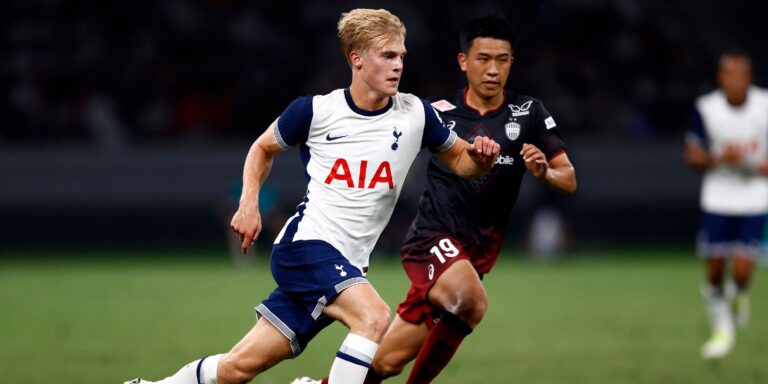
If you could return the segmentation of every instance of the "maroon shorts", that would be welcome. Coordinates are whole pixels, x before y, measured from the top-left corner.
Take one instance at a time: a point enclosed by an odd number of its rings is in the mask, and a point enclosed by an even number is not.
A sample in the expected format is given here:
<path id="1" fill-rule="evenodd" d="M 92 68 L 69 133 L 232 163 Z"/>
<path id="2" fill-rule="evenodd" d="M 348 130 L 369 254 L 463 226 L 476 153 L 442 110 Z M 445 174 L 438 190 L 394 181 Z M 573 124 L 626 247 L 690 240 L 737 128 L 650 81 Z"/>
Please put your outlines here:
<path id="1" fill-rule="evenodd" d="M 439 276 L 455 262 L 462 259 L 471 260 L 469 255 L 462 247 L 460 242 L 448 235 L 439 235 L 415 239 L 411 239 L 401 248 L 401 257 L 403 266 L 412 284 L 404 301 L 398 305 L 397 313 L 403 320 L 416 324 L 424 323 L 431 328 L 441 310 L 428 302 L 427 294 Z"/>

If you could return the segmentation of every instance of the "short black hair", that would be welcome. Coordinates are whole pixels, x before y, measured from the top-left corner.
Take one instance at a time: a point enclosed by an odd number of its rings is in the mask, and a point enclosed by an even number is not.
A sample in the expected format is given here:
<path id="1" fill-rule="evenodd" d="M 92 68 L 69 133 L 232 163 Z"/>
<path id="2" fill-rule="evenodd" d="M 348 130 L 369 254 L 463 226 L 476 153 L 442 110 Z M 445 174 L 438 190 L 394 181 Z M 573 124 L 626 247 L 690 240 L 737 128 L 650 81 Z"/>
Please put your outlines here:
<path id="1" fill-rule="evenodd" d="M 720 56 L 718 64 L 718 67 L 722 66 L 723 60 L 727 58 L 736 59 L 740 59 L 745 60 L 748 64 L 751 69 L 752 65 L 751 59 L 748 53 L 740 48 L 736 47 L 732 47 L 723 51 Z"/>
<path id="2" fill-rule="evenodd" d="M 720 54 L 720 59 L 727 58 L 746 59 L 747 61 L 751 61 L 749 54 L 745 51 L 740 48 L 736 47 L 732 47 L 723 51 L 721 55 Z"/>
<path id="3" fill-rule="evenodd" d="M 475 38 L 484 37 L 508 41 L 514 50 L 519 35 L 512 24 L 502 17 L 496 14 L 493 14 L 473 19 L 466 24 L 460 32 L 460 46 L 462 51 L 467 54 Z"/>

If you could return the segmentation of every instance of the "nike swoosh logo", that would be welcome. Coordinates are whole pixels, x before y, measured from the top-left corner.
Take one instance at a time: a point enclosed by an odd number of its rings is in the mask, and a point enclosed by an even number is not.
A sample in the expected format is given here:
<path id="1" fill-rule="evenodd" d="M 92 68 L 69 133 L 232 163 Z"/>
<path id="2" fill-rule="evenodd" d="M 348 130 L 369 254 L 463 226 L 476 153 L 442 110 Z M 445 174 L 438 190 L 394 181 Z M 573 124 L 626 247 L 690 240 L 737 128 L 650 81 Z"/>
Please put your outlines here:
<path id="1" fill-rule="evenodd" d="M 332 137 L 329 132 L 329 134 L 326 136 L 326 140 L 328 141 L 332 141 L 346 137 L 347 135 Z"/>

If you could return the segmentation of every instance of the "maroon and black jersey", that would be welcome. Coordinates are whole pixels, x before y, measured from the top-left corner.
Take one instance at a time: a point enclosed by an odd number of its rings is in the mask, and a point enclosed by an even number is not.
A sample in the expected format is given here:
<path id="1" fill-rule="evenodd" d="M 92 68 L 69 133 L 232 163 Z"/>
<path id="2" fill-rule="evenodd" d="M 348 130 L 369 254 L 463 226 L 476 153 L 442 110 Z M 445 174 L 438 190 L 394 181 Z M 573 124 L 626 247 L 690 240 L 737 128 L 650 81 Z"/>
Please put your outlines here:
<path id="1" fill-rule="evenodd" d="M 458 92 L 453 97 L 433 99 L 433 106 L 438 112 L 444 124 L 470 143 L 478 136 L 485 136 L 495 140 L 501 147 L 499 158 L 493 168 L 485 175 L 473 181 L 466 180 L 456 175 L 434 157 L 430 161 L 427 174 L 427 188 L 419 201 L 417 214 L 408 232 L 401 252 L 404 259 L 429 251 L 438 236 L 449 235 L 459 241 L 480 274 L 487 273 L 494 263 L 498 255 L 511 211 L 515 204 L 526 167 L 520 152 L 524 143 L 533 144 L 541 150 L 549 160 L 566 151 L 565 144 L 554 120 L 540 101 L 531 97 L 505 91 L 505 100 L 500 108 L 482 115 L 465 103 L 466 89 Z"/>

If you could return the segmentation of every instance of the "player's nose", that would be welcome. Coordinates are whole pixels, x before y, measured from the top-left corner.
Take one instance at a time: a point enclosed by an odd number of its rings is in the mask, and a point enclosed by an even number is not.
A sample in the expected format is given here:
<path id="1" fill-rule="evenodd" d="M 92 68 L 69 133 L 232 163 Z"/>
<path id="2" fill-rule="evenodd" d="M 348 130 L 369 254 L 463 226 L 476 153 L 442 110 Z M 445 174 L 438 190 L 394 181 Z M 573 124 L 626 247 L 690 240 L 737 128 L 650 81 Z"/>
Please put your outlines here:
<path id="1" fill-rule="evenodd" d="M 403 64 L 404 64 L 402 59 L 398 59 L 400 60 L 395 60 L 395 63 L 393 67 L 394 71 L 399 73 L 400 72 L 401 72 L 403 68 Z"/>
<path id="2" fill-rule="evenodd" d="M 500 71 L 498 65 L 493 61 L 492 60 L 489 66 L 488 66 L 486 71 L 486 75 L 490 77 L 495 77 L 499 75 Z"/>

